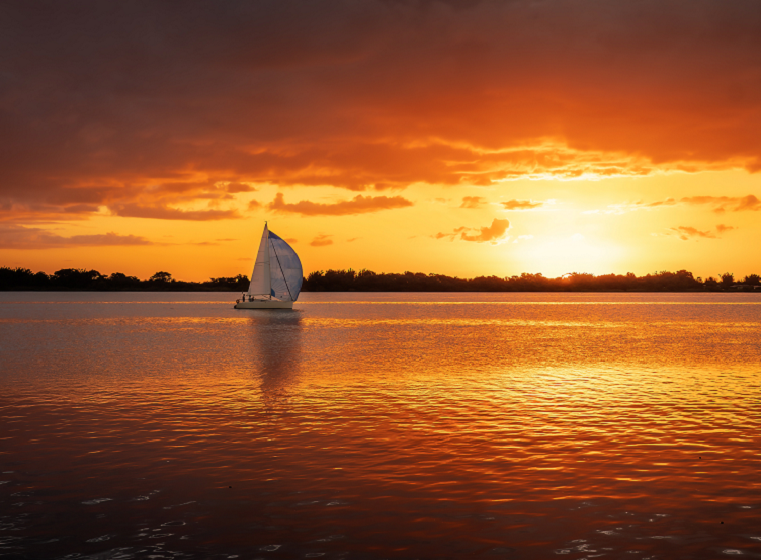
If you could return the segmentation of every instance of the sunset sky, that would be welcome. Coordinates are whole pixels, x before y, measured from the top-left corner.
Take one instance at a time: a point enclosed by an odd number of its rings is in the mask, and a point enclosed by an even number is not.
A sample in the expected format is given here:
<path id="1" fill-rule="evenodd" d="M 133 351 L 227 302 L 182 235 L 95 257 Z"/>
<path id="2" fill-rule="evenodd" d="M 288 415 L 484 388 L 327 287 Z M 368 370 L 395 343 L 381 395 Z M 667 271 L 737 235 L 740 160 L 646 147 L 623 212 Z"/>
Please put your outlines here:
<path id="1" fill-rule="evenodd" d="M 0 17 L 0 266 L 22 266 L 51 273 L 60 268 L 85 267 L 146 277 L 161 269 L 189 281 L 250 272 L 264 220 L 300 254 L 306 272 L 331 268 L 434 272 L 469 277 L 481 275 L 650 272 L 685 268 L 703 277 L 729 271 L 741 276 L 761 269 L 761 2 L 738 0 L 631 1 L 549 0 L 495 2 L 412 0 L 273 2 L 3 2 Z"/>

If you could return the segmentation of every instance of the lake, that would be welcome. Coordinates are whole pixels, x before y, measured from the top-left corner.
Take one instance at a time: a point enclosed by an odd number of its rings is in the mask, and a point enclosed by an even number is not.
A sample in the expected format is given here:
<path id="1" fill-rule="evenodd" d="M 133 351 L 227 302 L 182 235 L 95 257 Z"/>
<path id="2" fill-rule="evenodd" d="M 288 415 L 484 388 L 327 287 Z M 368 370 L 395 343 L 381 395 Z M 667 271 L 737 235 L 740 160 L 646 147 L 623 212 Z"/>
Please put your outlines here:
<path id="1" fill-rule="evenodd" d="M 234 293 L 0 293 L 0 557 L 13 559 L 254 558 L 380 559 L 385 558 L 624 558 L 641 559 L 761 557 L 761 294 L 414 294 L 304 293 L 291 311 L 233 310 Z"/>

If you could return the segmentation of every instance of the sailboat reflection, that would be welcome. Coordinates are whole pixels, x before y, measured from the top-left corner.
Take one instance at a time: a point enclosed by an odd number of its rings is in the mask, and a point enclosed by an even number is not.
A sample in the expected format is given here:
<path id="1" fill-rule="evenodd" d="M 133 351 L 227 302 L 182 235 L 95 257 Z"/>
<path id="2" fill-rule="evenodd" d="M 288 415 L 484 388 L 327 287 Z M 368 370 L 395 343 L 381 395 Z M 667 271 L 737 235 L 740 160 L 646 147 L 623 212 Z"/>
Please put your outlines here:
<path id="1" fill-rule="evenodd" d="M 269 407 L 284 403 L 297 380 L 302 367 L 302 311 L 255 311 L 256 315 L 251 317 L 252 361 L 253 370 L 260 380 L 260 388 L 265 405 Z"/>

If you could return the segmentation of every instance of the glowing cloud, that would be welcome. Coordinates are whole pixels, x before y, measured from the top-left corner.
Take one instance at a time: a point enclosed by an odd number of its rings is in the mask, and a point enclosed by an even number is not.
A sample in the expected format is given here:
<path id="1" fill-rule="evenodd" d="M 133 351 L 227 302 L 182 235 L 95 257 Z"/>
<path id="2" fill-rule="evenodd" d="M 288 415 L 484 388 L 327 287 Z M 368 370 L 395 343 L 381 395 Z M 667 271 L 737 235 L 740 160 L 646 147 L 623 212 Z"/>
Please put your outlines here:
<path id="1" fill-rule="evenodd" d="M 485 198 L 478 196 L 466 196 L 462 198 L 462 202 L 459 208 L 476 209 L 482 207 L 486 202 Z"/>
<path id="2" fill-rule="evenodd" d="M 242 217 L 234 210 L 183 210 L 162 206 L 144 206 L 136 204 L 126 204 L 108 207 L 114 215 L 125 217 L 150 218 L 152 219 L 173 220 L 207 221 L 212 220 L 234 219 Z"/>
<path id="3" fill-rule="evenodd" d="M 149 245 L 154 244 L 143 237 L 132 235 L 121 235 L 111 232 L 103 234 L 78 235 L 67 237 L 39 228 L 27 227 L 12 224 L 0 224 L 0 248 L 7 249 L 19 249 L 28 250 L 71 247 L 122 246 Z"/>
<path id="4" fill-rule="evenodd" d="M 439 233 L 432 236 L 436 239 L 449 238 L 450 241 L 459 236 L 460 240 L 480 243 L 487 242 L 496 243 L 504 238 L 507 231 L 510 227 L 510 222 L 506 219 L 494 219 L 491 226 L 476 228 L 458 227 L 451 233 Z"/>
<path id="5" fill-rule="evenodd" d="M 749 211 L 757 211 L 761 210 L 761 201 L 754 195 L 750 194 L 742 197 L 716 196 L 698 196 L 684 197 L 678 200 L 670 198 L 661 201 L 649 202 L 640 202 L 611 205 L 608 208 L 619 212 L 629 210 L 633 210 L 684 205 L 698 206 L 703 205 L 712 207 L 712 211 L 718 213 L 722 213 L 729 210 L 734 212 Z"/>
<path id="6" fill-rule="evenodd" d="M 375 212 L 412 206 L 412 202 L 400 196 L 391 197 L 381 196 L 375 197 L 359 195 L 350 200 L 328 204 L 303 201 L 293 204 L 285 203 L 283 193 L 277 193 L 275 199 L 267 205 L 268 209 L 278 212 L 299 214 L 306 216 L 334 216 L 351 215 Z"/>
<path id="7" fill-rule="evenodd" d="M 313 239 L 310 243 L 311 246 L 316 247 L 328 246 L 333 244 L 333 240 L 331 239 L 331 235 L 324 234 L 320 234 Z"/>
<path id="8" fill-rule="evenodd" d="M 536 202 L 528 200 L 509 200 L 511 201 L 501 202 L 501 203 L 505 210 L 525 210 L 537 208 L 543 206 L 544 202 Z"/>
<path id="9" fill-rule="evenodd" d="M 688 240 L 695 237 L 711 238 L 715 238 L 717 236 L 709 231 L 700 231 L 693 227 L 687 226 L 680 226 L 676 228 L 671 228 L 671 230 L 683 240 Z"/>
<path id="10" fill-rule="evenodd" d="M 720 224 L 716 226 L 716 234 L 710 231 L 702 231 L 690 226 L 681 226 L 674 228 L 670 228 L 670 233 L 677 236 L 682 240 L 686 241 L 695 238 L 705 238 L 714 239 L 718 238 L 718 235 L 738 228 L 736 227 Z"/>

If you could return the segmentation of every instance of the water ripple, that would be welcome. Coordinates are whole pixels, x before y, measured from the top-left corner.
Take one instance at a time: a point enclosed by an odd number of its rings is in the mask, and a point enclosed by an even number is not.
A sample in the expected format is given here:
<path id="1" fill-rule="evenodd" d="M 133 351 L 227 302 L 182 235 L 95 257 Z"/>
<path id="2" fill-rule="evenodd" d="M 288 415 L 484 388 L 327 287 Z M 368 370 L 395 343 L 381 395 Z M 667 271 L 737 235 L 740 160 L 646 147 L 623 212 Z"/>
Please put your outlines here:
<path id="1" fill-rule="evenodd" d="M 180 294 L 186 301 L 168 301 L 165 294 L 64 294 L 61 307 L 29 303 L 59 296 L 28 294 L 13 302 L 0 295 L 0 556 L 75 558 L 474 558 L 478 557 L 669 558 L 675 554 L 695 558 L 761 554 L 756 511 L 761 504 L 761 457 L 757 452 L 761 421 L 761 299 L 752 295 L 567 294 L 401 295 L 317 294 L 292 313 L 241 313 L 218 294 Z"/>

